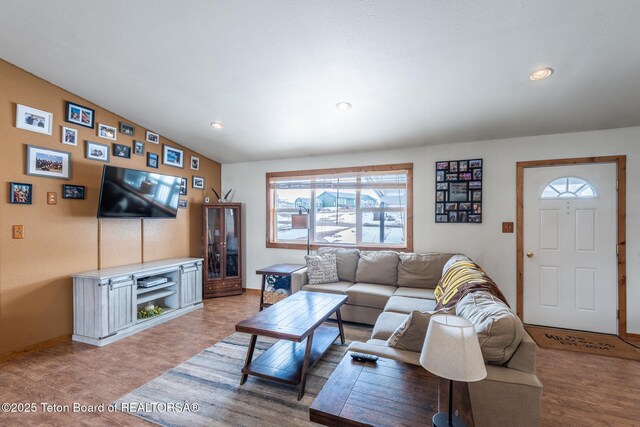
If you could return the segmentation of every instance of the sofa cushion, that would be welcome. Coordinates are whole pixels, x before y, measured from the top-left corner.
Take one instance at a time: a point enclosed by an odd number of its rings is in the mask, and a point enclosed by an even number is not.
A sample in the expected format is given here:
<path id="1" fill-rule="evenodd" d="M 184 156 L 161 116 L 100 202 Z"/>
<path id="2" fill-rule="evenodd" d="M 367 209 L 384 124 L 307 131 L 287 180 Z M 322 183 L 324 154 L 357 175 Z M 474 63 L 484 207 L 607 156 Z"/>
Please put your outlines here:
<path id="1" fill-rule="evenodd" d="M 396 286 L 397 282 L 397 273 L 399 258 L 397 252 L 389 251 L 361 251 L 356 274 L 356 283 L 370 283 Z"/>
<path id="2" fill-rule="evenodd" d="M 338 277 L 340 281 L 346 281 L 355 282 L 355 279 L 358 262 L 360 255 L 360 251 L 357 249 L 341 248 L 323 247 L 317 250 L 317 255 L 331 254 L 335 255 L 336 259 Z"/>
<path id="3" fill-rule="evenodd" d="M 333 283 L 339 281 L 337 273 L 337 266 L 335 254 L 326 254 L 324 255 L 309 255 L 305 256 L 307 267 L 307 272 L 309 284 L 314 284 Z"/>
<path id="4" fill-rule="evenodd" d="M 419 288 L 399 287 L 394 294 L 394 296 L 400 296 L 405 297 L 426 299 L 430 299 L 435 301 L 434 290 L 426 288 Z"/>
<path id="5" fill-rule="evenodd" d="M 417 352 L 421 352 L 426 335 L 427 330 L 432 314 L 431 312 L 421 312 L 415 309 L 386 341 L 387 346 L 398 349 Z"/>
<path id="6" fill-rule="evenodd" d="M 442 274 L 443 268 L 445 264 L 451 258 L 452 254 L 432 253 L 419 254 L 415 253 L 399 253 L 398 275 L 397 284 L 399 286 L 422 288 L 435 288 Z"/>
<path id="7" fill-rule="evenodd" d="M 348 304 L 376 308 L 384 308 L 388 300 L 395 293 L 396 287 L 391 286 L 367 283 L 357 283 L 347 289 L 346 292 L 349 297 L 348 300 Z"/>
<path id="8" fill-rule="evenodd" d="M 371 339 L 377 339 L 386 341 L 404 321 L 408 316 L 405 314 L 390 312 L 383 312 L 378 318 L 373 328 Z"/>
<path id="9" fill-rule="evenodd" d="M 353 285 L 353 283 L 344 281 L 338 281 L 338 282 L 323 284 L 308 284 L 302 287 L 302 291 L 319 292 L 346 295 L 346 290 Z"/>
<path id="10" fill-rule="evenodd" d="M 467 319 L 473 323 L 477 333 L 481 349 L 485 362 L 497 364 L 504 364 L 511 358 L 524 336 L 524 328 L 520 320 L 500 299 L 485 291 L 467 293 L 456 305 L 456 315 Z"/>
<path id="11" fill-rule="evenodd" d="M 409 314 L 414 310 L 418 310 L 422 312 L 431 311 L 435 309 L 435 300 L 428 299 L 414 298 L 393 295 L 388 301 L 384 309 L 385 312 L 393 312 L 405 314 Z"/>

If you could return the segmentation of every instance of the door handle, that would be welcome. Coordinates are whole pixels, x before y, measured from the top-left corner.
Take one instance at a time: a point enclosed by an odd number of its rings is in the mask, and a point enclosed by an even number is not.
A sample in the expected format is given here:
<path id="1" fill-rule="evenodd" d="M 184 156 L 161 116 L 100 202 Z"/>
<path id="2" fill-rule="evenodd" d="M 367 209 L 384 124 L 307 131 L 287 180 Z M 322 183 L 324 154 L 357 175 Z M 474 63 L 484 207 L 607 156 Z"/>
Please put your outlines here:
<path id="1" fill-rule="evenodd" d="M 526 254 L 526 255 L 528 258 L 532 258 L 534 256 L 533 252 L 528 251 Z"/>

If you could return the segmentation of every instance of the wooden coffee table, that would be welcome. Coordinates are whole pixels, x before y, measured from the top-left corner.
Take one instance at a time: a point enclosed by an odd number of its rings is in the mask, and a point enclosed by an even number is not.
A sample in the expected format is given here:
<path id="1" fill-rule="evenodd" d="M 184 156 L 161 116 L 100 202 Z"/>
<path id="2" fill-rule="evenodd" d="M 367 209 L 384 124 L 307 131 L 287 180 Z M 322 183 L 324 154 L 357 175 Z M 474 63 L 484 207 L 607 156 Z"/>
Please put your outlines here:
<path id="1" fill-rule="evenodd" d="M 304 394 L 307 373 L 325 354 L 338 336 L 344 345 L 345 340 L 340 308 L 347 300 L 347 296 L 322 293 L 301 291 L 269 307 L 236 325 L 236 331 L 252 334 L 240 383 L 244 384 L 250 375 L 294 385 L 298 385 L 298 401 Z M 258 335 L 281 339 L 253 361 L 253 355 Z M 334 312 L 337 319 L 338 327 L 322 325 Z"/>

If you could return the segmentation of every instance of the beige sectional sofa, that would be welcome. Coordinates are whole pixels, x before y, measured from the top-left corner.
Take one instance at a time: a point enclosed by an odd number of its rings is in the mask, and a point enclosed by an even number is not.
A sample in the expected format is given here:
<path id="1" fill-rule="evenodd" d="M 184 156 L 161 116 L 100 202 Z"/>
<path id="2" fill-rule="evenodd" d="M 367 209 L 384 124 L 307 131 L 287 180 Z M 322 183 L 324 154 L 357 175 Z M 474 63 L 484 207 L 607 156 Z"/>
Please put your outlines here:
<path id="1" fill-rule="evenodd" d="M 359 251 L 355 249 L 321 248 L 317 254 L 331 253 L 336 255 L 339 282 L 317 285 L 308 284 L 305 268 L 292 276 L 292 291 L 310 291 L 343 294 L 348 296 L 347 304 L 342 307 L 342 318 L 347 321 L 369 324 L 374 326 L 371 338 L 366 343 L 353 342 L 348 350 L 368 353 L 418 365 L 420 353 L 389 347 L 386 341 L 403 322 L 413 310 L 430 311 L 435 310 L 434 290 L 446 269 L 455 261 L 466 257 L 459 255 L 436 253 L 420 254 L 385 251 Z M 468 384 L 475 426 L 539 426 L 542 385 L 536 375 L 536 345 L 526 332 L 518 318 L 501 302 L 486 292 L 476 292 L 465 296 L 454 309 L 456 314 L 473 322 L 476 328 L 487 367 L 487 379 Z"/>

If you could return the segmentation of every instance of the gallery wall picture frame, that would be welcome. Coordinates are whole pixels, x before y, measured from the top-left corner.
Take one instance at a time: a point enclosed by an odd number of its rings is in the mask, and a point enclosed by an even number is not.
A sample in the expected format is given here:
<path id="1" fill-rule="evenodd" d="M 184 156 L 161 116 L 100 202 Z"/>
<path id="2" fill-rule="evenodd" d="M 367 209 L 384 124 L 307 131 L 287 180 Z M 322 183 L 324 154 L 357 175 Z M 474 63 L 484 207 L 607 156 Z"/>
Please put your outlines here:
<path id="1" fill-rule="evenodd" d="M 114 127 L 99 123 L 97 133 L 98 137 L 115 141 L 117 140 L 117 129 Z"/>
<path id="2" fill-rule="evenodd" d="M 178 208 L 182 208 L 183 209 L 187 208 L 188 204 L 188 201 L 183 199 L 179 199 L 178 204 Z"/>
<path id="3" fill-rule="evenodd" d="M 109 145 L 86 140 L 86 149 L 85 156 L 87 159 L 105 162 L 109 164 L 110 158 L 110 149 Z"/>
<path id="4" fill-rule="evenodd" d="M 71 178 L 71 153 L 63 151 L 39 147 L 31 145 L 27 145 L 26 164 L 26 175 L 47 177 L 67 180 Z"/>
<path id="5" fill-rule="evenodd" d="M 33 194 L 33 185 L 29 183 L 10 182 L 10 204 L 32 204 Z"/>
<path id="6" fill-rule="evenodd" d="M 144 156 L 144 142 L 142 141 L 134 140 L 134 147 L 133 154 L 141 156 Z"/>
<path id="7" fill-rule="evenodd" d="M 195 189 L 204 189 L 205 185 L 205 181 L 203 177 L 193 176 L 192 177 L 192 187 Z"/>
<path id="8" fill-rule="evenodd" d="M 147 167 L 154 168 L 158 169 L 159 165 L 159 155 L 155 153 L 148 152 L 147 155 Z"/>
<path id="9" fill-rule="evenodd" d="M 66 104 L 65 121 L 89 128 L 94 128 L 95 124 L 95 110 L 88 107 L 86 107 L 67 101 Z"/>
<path id="10" fill-rule="evenodd" d="M 180 195 L 187 195 L 188 180 L 184 177 L 181 177 L 180 190 Z"/>
<path id="11" fill-rule="evenodd" d="M 113 155 L 117 157 L 123 158 L 127 158 L 127 159 L 131 158 L 131 147 L 121 144 L 114 144 L 113 147 Z"/>
<path id="12" fill-rule="evenodd" d="M 85 199 L 86 187 L 79 185 L 73 185 L 63 184 L 62 197 L 64 199 L 74 199 L 83 200 Z"/>
<path id="13" fill-rule="evenodd" d="M 195 156 L 191 156 L 190 160 L 190 166 L 192 170 L 199 170 L 200 168 L 200 158 Z"/>
<path id="14" fill-rule="evenodd" d="M 155 144 L 159 144 L 159 134 L 154 133 L 149 131 L 146 131 L 146 142 L 154 143 Z"/>
<path id="15" fill-rule="evenodd" d="M 68 145 L 77 146 L 78 144 L 78 131 L 75 129 L 63 126 L 62 127 L 62 133 L 61 142 Z"/>
<path id="16" fill-rule="evenodd" d="M 482 223 L 482 197 L 483 159 L 469 159 L 465 160 L 436 161 L 436 178 L 435 223 Z"/>
<path id="17" fill-rule="evenodd" d="M 184 151 L 180 149 L 166 145 L 163 145 L 163 164 L 166 165 L 179 168 L 184 168 Z"/>
<path id="18" fill-rule="evenodd" d="M 130 136 L 135 136 L 135 127 L 132 125 L 124 122 L 120 122 L 119 124 L 120 128 L 120 133 Z"/>
<path id="19" fill-rule="evenodd" d="M 16 104 L 16 128 L 22 129 L 38 133 L 52 135 L 53 113 L 48 112 L 31 107 L 19 104 Z"/>

